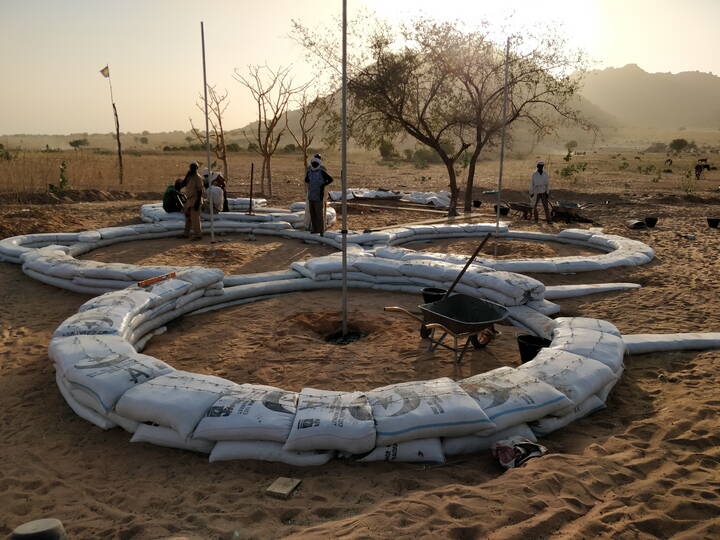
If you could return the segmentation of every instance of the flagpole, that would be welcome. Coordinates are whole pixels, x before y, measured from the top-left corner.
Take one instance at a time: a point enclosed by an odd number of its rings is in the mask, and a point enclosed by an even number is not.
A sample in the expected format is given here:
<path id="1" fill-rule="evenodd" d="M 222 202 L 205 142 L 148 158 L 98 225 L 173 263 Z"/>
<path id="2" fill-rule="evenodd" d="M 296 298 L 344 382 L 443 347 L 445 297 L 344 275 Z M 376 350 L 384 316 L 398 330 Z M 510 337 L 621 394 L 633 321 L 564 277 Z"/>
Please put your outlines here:
<path id="1" fill-rule="evenodd" d="M 501 141 L 500 156 L 500 160 L 496 214 L 496 236 L 499 232 L 500 212 L 504 159 L 506 132 L 506 118 L 508 95 L 509 54 L 510 50 L 510 39 L 508 36 L 506 44 L 505 60 L 504 81 L 502 115 Z M 497 251 L 497 243 L 495 243 L 495 251 Z"/>
<path id="2" fill-rule="evenodd" d="M 113 92 L 109 68 L 109 64 L 107 64 L 105 69 L 107 69 L 107 75 L 105 75 L 105 70 L 101 70 L 101 72 L 108 80 L 111 99 L 111 104 L 113 109 L 116 131 L 116 138 L 118 150 L 119 174 L 119 184 L 123 185 L 123 167 L 120 136 L 119 120 L 116 106 L 114 100 Z"/>
<path id="3" fill-rule="evenodd" d="M 215 243 L 214 234 L 214 204 L 210 190 L 212 177 L 210 148 L 209 129 L 208 102 L 207 89 L 206 66 L 204 31 L 204 24 L 201 20 L 202 63 L 203 67 L 204 97 L 205 107 L 206 141 L 207 166 L 208 170 L 208 196 L 210 211 L 211 233 L 211 243 Z"/>
<path id="4" fill-rule="evenodd" d="M 348 331 L 347 310 L 347 295 L 348 291 L 347 282 L 347 191 L 347 0 L 342 0 L 342 91 L 341 128 L 342 133 L 341 152 L 342 209 L 342 228 L 341 232 L 342 238 L 342 335 L 346 336 Z"/>

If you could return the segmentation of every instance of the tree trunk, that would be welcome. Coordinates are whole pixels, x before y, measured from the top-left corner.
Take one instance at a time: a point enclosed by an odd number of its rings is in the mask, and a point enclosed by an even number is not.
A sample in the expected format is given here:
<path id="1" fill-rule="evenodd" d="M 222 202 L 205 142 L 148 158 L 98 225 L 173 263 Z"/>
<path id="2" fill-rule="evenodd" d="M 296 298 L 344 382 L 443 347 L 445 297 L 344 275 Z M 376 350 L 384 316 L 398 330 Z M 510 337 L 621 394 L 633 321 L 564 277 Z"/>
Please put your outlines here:
<path id="1" fill-rule="evenodd" d="M 456 174 L 454 168 L 454 162 L 447 158 L 444 162 L 448 171 L 451 195 L 449 208 L 448 209 L 448 217 L 453 217 L 458 215 L 457 206 L 459 195 L 456 178 Z"/>
<path id="2" fill-rule="evenodd" d="M 268 197 L 272 199 L 273 193 L 272 186 L 271 165 L 271 157 L 269 154 L 267 157 L 267 168 L 268 190 Z"/>
<path id="3" fill-rule="evenodd" d="M 476 147 L 471 156 L 468 168 L 468 173 L 466 189 L 465 193 L 464 210 L 465 213 L 470 213 L 472 208 L 474 178 L 476 167 L 476 163 L 481 151 L 481 148 Z"/>

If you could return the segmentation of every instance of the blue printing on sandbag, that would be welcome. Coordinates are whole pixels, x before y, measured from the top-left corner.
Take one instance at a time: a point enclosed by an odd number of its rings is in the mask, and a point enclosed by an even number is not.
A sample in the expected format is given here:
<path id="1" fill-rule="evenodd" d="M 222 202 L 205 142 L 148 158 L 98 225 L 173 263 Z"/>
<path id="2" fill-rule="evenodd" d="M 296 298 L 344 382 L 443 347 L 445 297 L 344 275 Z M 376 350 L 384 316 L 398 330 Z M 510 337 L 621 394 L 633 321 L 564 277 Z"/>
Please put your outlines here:
<path id="1" fill-rule="evenodd" d="M 489 419 L 494 419 L 504 415 L 526 410 L 530 410 L 539 408 L 544 407 L 563 400 L 564 399 L 569 399 L 564 395 L 553 399 L 544 403 L 532 406 L 519 407 L 501 412 L 497 414 L 493 415 L 489 415 Z"/>
<path id="2" fill-rule="evenodd" d="M 421 429 L 425 429 L 438 427 L 455 426 L 483 423 L 493 423 L 488 419 L 481 419 L 479 420 L 471 421 L 451 422 L 428 424 L 407 428 L 399 431 L 391 432 L 385 432 L 377 431 L 377 434 L 385 436 L 388 435 L 396 435 L 405 433 Z"/>

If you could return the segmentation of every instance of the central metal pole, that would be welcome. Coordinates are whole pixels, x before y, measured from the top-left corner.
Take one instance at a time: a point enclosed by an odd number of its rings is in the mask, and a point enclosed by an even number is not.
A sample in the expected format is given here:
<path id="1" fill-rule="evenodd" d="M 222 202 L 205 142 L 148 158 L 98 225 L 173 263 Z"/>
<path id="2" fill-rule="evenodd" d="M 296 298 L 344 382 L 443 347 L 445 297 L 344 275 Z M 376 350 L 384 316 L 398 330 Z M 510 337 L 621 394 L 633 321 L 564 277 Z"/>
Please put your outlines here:
<path id="1" fill-rule="evenodd" d="M 341 171 L 342 193 L 342 228 L 341 232 L 342 242 L 342 334 L 344 337 L 348 332 L 347 309 L 347 231 L 348 226 L 347 221 L 347 0 L 342 0 L 342 97 L 341 120 Z"/>
<path id="2" fill-rule="evenodd" d="M 506 133 L 506 118 L 508 95 L 509 56 L 510 46 L 510 38 L 508 36 L 506 44 L 503 99 L 502 116 L 501 140 L 499 173 L 496 216 L 496 236 L 499 232 L 500 213 L 501 203 L 501 195 L 503 175 L 504 157 Z M 497 256 L 497 240 L 494 247 L 495 249 L 495 256 Z"/>
<path id="3" fill-rule="evenodd" d="M 211 162 L 209 131 L 208 98 L 206 71 L 205 47 L 204 32 L 204 24 L 201 20 L 202 61 L 203 65 L 204 99 L 205 103 L 206 144 L 207 163 L 208 173 L 208 196 L 210 211 L 211 233 L 211 243 L 215 243 L 214 236 L 214 206 L 211 194 L 210 186 L 212 177 Z"/>

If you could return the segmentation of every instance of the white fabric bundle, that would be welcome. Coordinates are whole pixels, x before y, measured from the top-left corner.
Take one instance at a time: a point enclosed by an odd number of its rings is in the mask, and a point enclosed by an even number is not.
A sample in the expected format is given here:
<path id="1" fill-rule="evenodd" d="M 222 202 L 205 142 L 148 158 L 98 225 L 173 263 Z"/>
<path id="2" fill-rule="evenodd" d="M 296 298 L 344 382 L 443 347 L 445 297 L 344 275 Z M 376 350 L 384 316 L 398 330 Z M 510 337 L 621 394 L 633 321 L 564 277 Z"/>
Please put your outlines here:
<path id="1" fill-rule="evenodd" d="M 198 374 L 177 370 L 133 387 L 122 396 L 116 406 L 116 413 L 139 422 L 151 422 L 163 426 L 172 428 L 183 438 L 187 438 L 207 411 L 217 400 L 220 396 L 232 390 L 237 384 L 218 377 Z"/>
<path id="2" fill-rule="evenodd" d="M 495 423 L 497 431 L 505 430 L 512 426 L 540 418 L 559 410 L 567 408 L 574 405 L 566 396 L 550 385 L 537 379 L 526 372 L 507 367 L 502 367 L 458 381 L 458 385 L 476 401 L 491 421 Z"/>
<path id="3" fill-rule="evenodd" d="M 211 406 L 195 430 L 195 437 L 219 441 L 224 440 L 267 440 L 285 443 L 292 426 L 296 411 L 298 394 L 269 386 L 250 384 L 241 384 L 219 399 Z"/>
<path id="4" fill-rule="evenodd" d="M 462 454 L 481 452 L 490 449 L 495 442 L 515 436 L 523 437 L 533 442 L 537 440 L 534 432 L 527 424 L 521 423 L 487 435 L 469 435 L 458 437 L 450 437 L 442 439 L 442 445 L 443 451 L 446 456 L 452 456 Z"/>
<path id="5" fill-rule="evenodd" d="M 381 446 L 416 439 L 463 435 L 476 432 L 494 429 L 494 424 L 471 397 L 456 383 L 447 377 L 433 380 L 401 383 L 378 388 L 367 393 L 377 428 L 377 446 Z"/>
<path id="6" fill-rule="evenodd" d="M 219 441 L 215 445 L 209 459 L 210 462 L 234 460 L 257 460 L 279 462 L 294 466 L 321 466 L 331 460 L 334 455 L 334 451 L 318 451 L 300 452 L 285 450 L 282 443 L 270 441 Z"/>
<path id="7" fill-rule="evenodd" d="M 172 429 L 165 427 L 140 424 L 135 431 L 130 441 L 131 443 L 144 442 L 156 445 L 203 453 L 210 453 L 214 445 L 213 441 L 200 440 L 192 437 L 184 438 L 180 437 L 177 432 Z"/>
<path id="8" fill-rule="evenodd" d="M 597 392 L 610 382 L 617 378 L 611 369 L 599 361 L 565 351 L 555 349 L 543 348 L 533 360 L 521 365 L 516 369 L 528 372 L 538 379 L 551 385 L 567 396 L 572 401 L 574 405 L 578 405 Z M 561 416 L 565 414 L 564 410 L 554 411 L 553 415 Z"/>
<path id="9" fill-rule="evenodd" d="M 299 395 L 296 415 L 284 449 L 295 451 L 320 450 L 338 450 L 358 454 L 370 451 L 375 445 L 375 427 L 368 399 L 362 392 L 341 392 L 304 388 Z"/>

